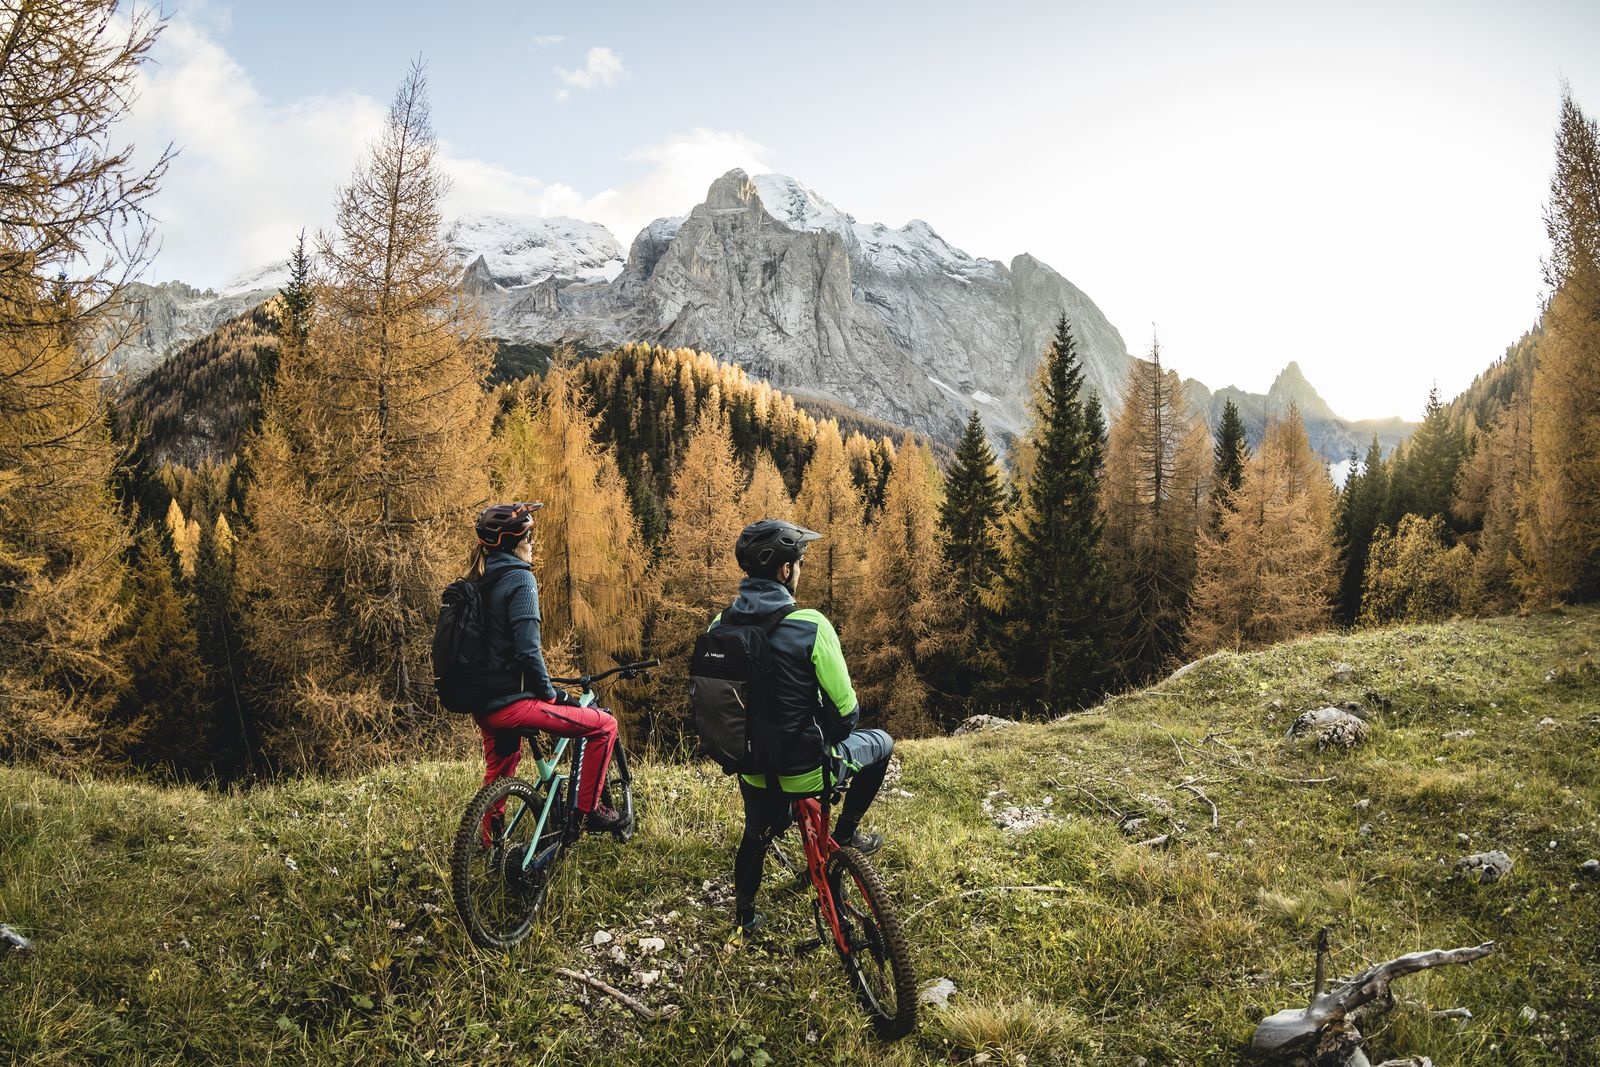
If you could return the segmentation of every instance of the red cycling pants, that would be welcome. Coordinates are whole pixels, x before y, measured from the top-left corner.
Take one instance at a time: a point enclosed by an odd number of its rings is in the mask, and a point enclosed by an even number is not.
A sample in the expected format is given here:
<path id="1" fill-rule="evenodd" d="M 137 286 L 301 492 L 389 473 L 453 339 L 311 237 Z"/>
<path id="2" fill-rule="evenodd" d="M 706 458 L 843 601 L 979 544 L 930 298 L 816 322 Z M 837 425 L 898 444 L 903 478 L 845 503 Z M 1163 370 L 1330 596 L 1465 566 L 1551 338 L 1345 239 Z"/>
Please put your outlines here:
<path id="1" fill-rule="evenodd" d="M 585 742 L 576 807 L 580 813 L 593 812 L 602 790 L 618 732 L 617 721 L 609 712 L 601 708 L 564 705 L 528 698 L 474 717 L 482 734 L 486 764 L 485 783 L 514 774 L 522 755 L 521 741 L 513 732 L 535 729 L 560 737 L 582 738 Z M 497 739 L 508 732 L 512 735 L 497 743 Z"/>

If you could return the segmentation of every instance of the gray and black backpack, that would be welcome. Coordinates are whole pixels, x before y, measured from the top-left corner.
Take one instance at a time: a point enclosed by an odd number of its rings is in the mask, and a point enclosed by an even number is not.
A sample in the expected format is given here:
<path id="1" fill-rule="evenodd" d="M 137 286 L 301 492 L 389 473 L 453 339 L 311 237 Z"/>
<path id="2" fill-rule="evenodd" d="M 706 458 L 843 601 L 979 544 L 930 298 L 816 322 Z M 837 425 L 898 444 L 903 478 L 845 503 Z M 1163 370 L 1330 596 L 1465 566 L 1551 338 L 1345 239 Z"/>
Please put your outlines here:
<path id="1" fill-rule="evenodd" d="M 698 637 L 690 662 L 690 692 L 695 727 L 707 753 L 728 773 L 757 774 L 776 769 L 781 763 L 778 726 L 774 720 L 774 669 L 770 639 L 773 629 L 799 606 L 792 604 L 744 624 L 720 623 Z"/>

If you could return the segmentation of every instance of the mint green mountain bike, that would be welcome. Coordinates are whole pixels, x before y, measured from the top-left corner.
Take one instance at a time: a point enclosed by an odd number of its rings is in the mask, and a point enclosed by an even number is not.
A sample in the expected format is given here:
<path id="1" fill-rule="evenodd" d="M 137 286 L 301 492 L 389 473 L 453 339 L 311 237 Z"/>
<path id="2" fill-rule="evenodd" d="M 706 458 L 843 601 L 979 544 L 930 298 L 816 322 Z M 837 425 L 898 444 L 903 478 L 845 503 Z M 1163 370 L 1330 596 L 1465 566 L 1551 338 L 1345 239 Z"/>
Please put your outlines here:
<path id="1" fill-rule="evenodd" d="M 538 730 L 524 731 L 538 779 L 507 776 L 484 785 L 469 803 L 456 832 L 451 862 L 452 897 L 474 945 L 487 950 L 504 951 L 525 940 L 547 899 L 551 881 L 567 850 L 583 836 L 582 816 L 575 808 L 584 741 L 559 737 L 546 758 Z M 602 792 L 602 801 L 624 817 L 620 827 L 611 833 L 624 843 L 632 836 L 636 820 L 628 757 L 619 735 Z M 574 679 L 552 679 L 554 683 L 581 688 L 580 705 L 591 706 L 596 698 L 594 684 L 610 677 L 633 678 L 660 664 L 653 658 Z M 564 759 L 570 747 L 574 755 L 569 762 Z"/>

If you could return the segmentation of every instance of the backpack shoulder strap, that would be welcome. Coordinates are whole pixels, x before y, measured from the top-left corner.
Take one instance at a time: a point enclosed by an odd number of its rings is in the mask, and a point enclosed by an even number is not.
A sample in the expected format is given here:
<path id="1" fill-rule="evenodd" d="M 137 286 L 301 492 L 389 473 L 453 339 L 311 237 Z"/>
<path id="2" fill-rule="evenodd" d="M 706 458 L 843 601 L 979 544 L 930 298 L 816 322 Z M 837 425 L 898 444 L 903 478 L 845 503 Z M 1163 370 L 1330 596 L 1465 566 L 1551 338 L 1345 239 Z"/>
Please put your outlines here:
<path id="1" fill-rule="evenodd" d="M 769 638 L 777 625 L 790 615 L 800 609 L 798 603 L 792 603 L 771 613 L 759 624 Z"/>

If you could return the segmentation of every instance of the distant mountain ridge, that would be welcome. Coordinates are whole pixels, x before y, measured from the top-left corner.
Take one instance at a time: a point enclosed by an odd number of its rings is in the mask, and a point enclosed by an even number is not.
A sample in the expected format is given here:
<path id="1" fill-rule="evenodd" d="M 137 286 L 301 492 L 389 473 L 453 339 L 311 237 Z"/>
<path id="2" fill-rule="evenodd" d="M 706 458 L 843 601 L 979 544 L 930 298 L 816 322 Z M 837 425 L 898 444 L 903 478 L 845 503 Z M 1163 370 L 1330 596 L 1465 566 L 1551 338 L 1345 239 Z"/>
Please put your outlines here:
<path id="1" fill-rule="evenodd" d="M 1020 254 L 1007 263 L 969 256 L 919 219 L 898 228 L 860 222 L 793 178 L 733 170 L 711 184 L 705 200 L 685 215 L 654 220 L 640 231 L 626 252 L 604 226 L 575 219 L 477 213 L 450 223 L 444 238 L 463 268 L 461 287 L 483 306 L 491 333 L 505 344 L 601 349 L 636 340 L 706 350 L 797 395 L 830 401 L 953 442 L 969 410 L 978 410 L 996 441 L 1003 444 L 1025 428 L 1032 375 L 1061 313 L 1071 319 L 1088 387 L 1113 411 L 1132 360 L 1120 334 L 1086 294 L 1034 256 Z M 135 342 L 116 353 L 115 362 L 136 378 L 178 348 L 273 295 L 287 274 L 281 262 L 243 275 L 219 293 L 176 283 L 130 287 L 128 306 L 140 329 Z M 1299 406 L 1318 452 L 1336 461 L 1378 432 L 1388 448 L 1410 429 L 1400 421 L 1348 424 L 1330 410 L 1292 362 L 1265 397 L 1188 382 L 1192 400 L 1216 424 L 1224 399 L 1234 398 L 1253 436 L 1292 400 Z"/>
<path id="2" fill-rule="evenodd" d="M 1277 376 L 1266 394 L 1252 394 L 1230 385 L 1214 392 L 1195 379 L 1185 379 L 1184 388 L 1188 399 L 1196 411 L 1205 415 L 1213 429 L 1219 424 L 1225 404 L 1231 400 L 1239 411 L 1245 425 L 1247 442 L 1252 448 L 1259 443 L 1268 421 L 1286 414 L 1291 404 L 1300 412 L 1311 447 L 1332 465 L 1348 460 L 1352 452 L 1364 454 L 1373 437 L 1377 437 L 1386 455 L 1418 425 L 1396 417 L 1388 419 L 1349 421 L 1338 416 L 1305 377 L 1297 362 L 1291 361 Z"/>

